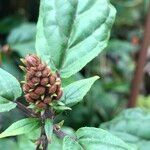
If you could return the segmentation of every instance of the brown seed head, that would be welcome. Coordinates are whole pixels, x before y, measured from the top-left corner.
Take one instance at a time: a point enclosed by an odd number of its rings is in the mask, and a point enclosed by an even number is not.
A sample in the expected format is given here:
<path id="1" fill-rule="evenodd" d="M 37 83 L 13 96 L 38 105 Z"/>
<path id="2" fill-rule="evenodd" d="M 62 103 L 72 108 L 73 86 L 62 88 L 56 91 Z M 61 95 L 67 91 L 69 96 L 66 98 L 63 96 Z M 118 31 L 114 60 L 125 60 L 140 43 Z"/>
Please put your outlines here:
<path id="1" fill-rule="evenodd" d="M 54 100 L 60 99 L 62 95 L 61 84 L 61 80 L 59 75 L 51 72 L 50 68 L 45 64 L 41 62 L 41 60 L 35 55 L 28 55 L 23 61 L 25 66 L 26 74 L 25 79 L 26 79 L 24 84 L 23 86 L 23 90 L 25 94 L 26 101 L 34 103 L 38 108 L 42 108 L 43 109 Z"/>

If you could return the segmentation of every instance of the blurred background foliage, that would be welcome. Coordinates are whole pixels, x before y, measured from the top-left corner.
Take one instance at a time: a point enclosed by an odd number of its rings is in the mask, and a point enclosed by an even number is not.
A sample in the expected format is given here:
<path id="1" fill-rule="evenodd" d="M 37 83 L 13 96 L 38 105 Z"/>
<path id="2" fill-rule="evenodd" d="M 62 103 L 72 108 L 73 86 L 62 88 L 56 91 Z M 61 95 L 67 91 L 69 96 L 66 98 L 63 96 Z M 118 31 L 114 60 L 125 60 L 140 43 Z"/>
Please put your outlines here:
<path id="1" fill-rule="evenodd" d="M 75 130 L 83 126 L 93 126 L 97 127 L 101 124 L 112 119 L 127 106 L 130 93 L 131 82 L 133 77 L 139 50 L 143 39 L 144 25 L 148 8 L 150 4 L 150 0 L 111 0 L 112 4 L 117 8 L 117 15 L 115 23 L 112 29 L 111 37 L 107 47 L 104 51 L 77 74 L 64 81 L 63 79 L 63 85 L 67 85 L 76 80 L 89 77 L 96 75 L 100 75 L 100 80 L 95 83 L 83 102 L 74 107 L 73 111 L 64 113 L 57 117 L 57 121 L 65 119 L 65 125 L 71 127 Z M 36 32 L 36 24 L 38 16 L 39 1 L 35 0 L 4 0 L 6 1 L 1 0 L 0 3 L 0 67 L 6 70 L 15 76 L 19 81 L 23 80 L 23 72 L 19 68 L 20 61 L 19 59 L 31 53 L 35 53 L 35 47 L 34 47 Z M 150 80 L 149 73 L 150 69 L 148 60 L 150 59 L 148 54 L 143 82 L 141 88 L 141 94 L 136 105 L 145 109 L 150 109 L 150 99 L 149 95 L 150 91 Z M 6 113 L 0 115 L 0 131 L 4 130 L 7 127 L 13 122 L 18 119 L 24 117 L 22 113 L 18 111 L 12 111 L 11 116 Z M 14 142 L 18 139 L 5 139 L 0 141 L 0 149 L 9 149 L 10 145 L 15 150 L 18 145 Z M 27 148 L 22 141 L 25 141 L 30 144 L 25 137 L 20 137 L 18 142 L 23 149 Z"/>

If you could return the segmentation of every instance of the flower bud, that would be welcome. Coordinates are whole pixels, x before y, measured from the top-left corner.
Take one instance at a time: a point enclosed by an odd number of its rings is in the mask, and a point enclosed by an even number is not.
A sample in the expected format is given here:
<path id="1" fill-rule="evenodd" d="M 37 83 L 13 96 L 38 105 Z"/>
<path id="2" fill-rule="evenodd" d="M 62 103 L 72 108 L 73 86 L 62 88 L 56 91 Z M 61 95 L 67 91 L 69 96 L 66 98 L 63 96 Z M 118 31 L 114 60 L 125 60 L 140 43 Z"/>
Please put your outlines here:
<path id="1" fill-rule="evenodd" d="M 36 71 L 34 67 L 31 67 L 29 71 L 28 69 L 28 74 L 33 75 L 31 76 L 35 75 L 35 71 Z"/>
<path id="2" fill-rule="evenodd" d="M 35 77 L 31 74 L 29 73 L 31 72 L 27 72 L 26 79 L 28 82 L 31 78 Z"/>

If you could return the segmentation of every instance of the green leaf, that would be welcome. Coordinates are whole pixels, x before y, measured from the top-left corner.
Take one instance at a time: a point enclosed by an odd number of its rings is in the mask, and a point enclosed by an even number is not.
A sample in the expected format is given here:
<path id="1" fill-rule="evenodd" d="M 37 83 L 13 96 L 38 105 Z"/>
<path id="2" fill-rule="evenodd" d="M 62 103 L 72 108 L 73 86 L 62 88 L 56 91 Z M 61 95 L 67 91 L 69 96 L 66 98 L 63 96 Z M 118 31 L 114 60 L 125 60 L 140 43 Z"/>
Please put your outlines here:
<path id="1" fill-rule="evenodd" d="M 60 150 L 58 149 L 63 150 L 63 143 L 62 145 L 63 141 L 60 137 L 59 139 L 54 133 L 52 136 L 52 140 L 50 144 L 49 142 L 48 149 L 49 150 Z M 74 132 L 73 129 L 72 129 L 68 127 L 62 127 L 62 129 L 61 127 L 62 131 L 71 136 L 74 136 Z"/>
<path id="2" fill-rule="evenodd" d="M 100 53 L 107 45 L 110 33 L 110 30 L 114 21 L 116 12 L 115 8 L 110 4 L 108 0 L 84 0 L 86 1 L 80 0 L 50 0 L 52 1 L 46 0 L 41 0 L 39 17 L 37 27 L 36 46 L 36 50 L 39 56 L 47 63 L 48 63 L 53 70 L 59 70 L 63 78 L 67 78 L 74 74 L 80 70 L 90 61 Z"/>
<path id="3" fill-rule="evenodd" d="M 10 150 L 10 148 L 13 150 L 18 150 L 18 146 L 14 139 L 1 139 L 0 142 L 0 149 L 3 150 Z"/>
<path id="4" fill-rule="evenodd" d="M 62 150 L 62 139 L 58 138 L 55 134 L 52 135 L 52 139 L 51 143 L 48 144 L 48 150 Z"/>
<path id="5" fill-rule="evenodd" d="M 9 102 L 5 104 L 0 104 L 0 114 L 2 112 L 6 112 L 11 110 L 15 108 L 15 107 L 18 105 L 12 102 Z"/>
<path id="6" fill-rule="evenodd" d="M 15 100 L 19 97 L 21 96 L 22 91 L 19 83 L 16 78 L 4 70 L 0 68 L 0 96 L 8 100 Z"/>
<path id="7" fill-rule="evenodd" d="M 34 141 L 32 141 L 25 135 L 20 135 L 22 136 L 18 136 L 17 139 L 18 143 L 17 141 L 18 146 L 18 150 L 35 150 L 36 148 L 36 144 L 32 142 Z M 37 140 L 39 137 L 36 139 Z M 15 148 L 14 150 L 16 150 Z"/>
<path id="8" fill-rule="evenodd" d="M 7 39 L 7 41 L 11 49 L 16 52 L 22 57 L 24 57 L 28 54 L 33 53 L 35 53 L 35 43 L 36 29 L 36 25 L 33 23 L 24 23 L 19 26 L 13 29 L 9 35 Z"/>
<path id="9" fill-rule="evenodd" d="M 80 144 L 84 149 L 89 150 L 93 150 L 91 149 L 97 150 L 95 149 L 109 150 L 107 149 L 112 150 L 131 150 L 131 148 L 125 143 L 120 139 L 118 138 L 106 131 L 101 129 L 90 127 L 82 127 L 84 128 L 80 128 L 76 133 L 78 140 Z"/>
<path id="10" fill-rule="evenodd" d="M 6 34 L 10 32 L 10 30 L 11 30 L 23 22 L 24 22 L 24 21 L 23 17 L 17 15 L 11 14 L 13 15 L 7 15 L 7 17 L 5 17 L 2 19 L 0 19 L 0 33 L 2 34 Z"/>
<path id="11" fill-rule="evenodd" d="M 92 127 L 82 127 L 84 128 L 80 128 L 76 133 L 75 132 L 76 138 L 72 138 L 68 136 L 65 137 L 63 141 L 63 150 L 98 150 L 102 149 L 103 150 L 135 150 L 137 149 L 133 149 L 120 139 L 116 137 L 110 133 L 104 130 Z"/>
<path id="12" fill-rule="evenodd" d="M 100 127 L 109 131 L 113 134 L 119 137 L 126 142 L 130 144 L 135 144 L 138 148 L 140 150 L 149 150 L 150 144 L 150 112 L 143 110 L 139 108 L 134 108 L 136 109 L 129 109 L 124 111 L 110 122 L 103 123 Z"/>
<path id="13" fill-rule="evenodd" d="M 25 118 L 27 119 L 23 119 L 18 121 L 14 123 L 3 132 L 0 134 L 0 138 L 8 137 L 10 136 L 14 136 L 22 134 L 24 134 L 28 133 L 37 128 L 40 126 L 39 120 L 37 119 Z"/>
<path id="14" fill-rule="evenodd" d="M 4 112 L 9 111 L 13 109 L 17 106 L 17 104 L 7 100 L 0 96 L 0 112 Z"/>
<path id="15" fill-rule="evenodd" d="M 60 113 L 67 110 L 73 110 L 69 107 L 65 106 L 56 106 L 52 107 L 55 108 L 53 109 L 57 111 L 56 112 Z"/>
<path id="16" fill-rule="evenodd" d="M 120 57 L 123 52 L 124 55 L 128 55 L 132 53 L 132 52 L 136 52 L 137 48 L 137 46 L 132 44 L 133 43 L 123 40 L 115 39 L 111 39 L 109 42 L 109 44 L 107 48 L 107 52 L 109 52 L 113 57 L 113 55 L 117 55 L 117 53 Z M 118 48 L 118 46 L 120 50 L 121 50 L 123 51 L 119 51 Z M 113 54 L 114 53 L 116 54 Z"/>
<path id="17" fill-rule="evenodd" d="M 68 136 L 65 136 L 64 140 L 63 138 L 63 150 L 84 150 L 79 143 Z"/>
<path id="18" fill-rule="evenodd" d="M 53 126 L 52 120 L 48 119 L 46 119 L 44 129 L 45 127 L 45 131 L 48 141 L 51 141 L 52 140 Z"/>
<path id="19" fill-rule="evenodd" d="M 67 106 L 72 106 L 81 101 L 86 94 L 90 89 L 93 83 L 98 79 L 100 78 L 97 76 L 93 77 L 90 78 L 77 81 L 65 87 L 63 91 L 63 95 L 61 99 L 63 103 L 64 102 Z"/>
<path id="20" fill-rule="evenodd" d="M 2 70 L 3 69 L 12 75 L 16 77 L 14 78 L 17 78 L 18 81 L 22 81 L 23 80 L 23 76 L 21 71 L 20 73 L 20 69 L 16 63 L 17 59 L 13 56 L 15 55 L 7 55 L 2 53 L 2 56 L 0 53 L 1 57 L 0 55 L 2 63 L 1 66 Z"/>

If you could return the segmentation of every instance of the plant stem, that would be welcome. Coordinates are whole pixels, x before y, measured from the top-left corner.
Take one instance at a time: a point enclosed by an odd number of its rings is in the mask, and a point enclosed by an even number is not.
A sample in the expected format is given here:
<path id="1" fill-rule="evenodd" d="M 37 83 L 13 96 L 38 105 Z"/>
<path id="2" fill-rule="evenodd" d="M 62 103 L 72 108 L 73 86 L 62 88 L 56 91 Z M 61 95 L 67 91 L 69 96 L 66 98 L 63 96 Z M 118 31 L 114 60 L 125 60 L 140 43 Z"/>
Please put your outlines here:
<path id="1" fill-rule="evenodd" d="M 30 109 L 28 108 L 24 105 L 19 102 L 16 101 L 15 103 L 16 103 L 18 108 L 27 115 L 27 116 L 36 118 L 40 116 L 34 112 Z"/>
<path id="2" fill-rule="evenodd" d="M 67 134 L 62 131 L 63 130 L 58 129 L 56 125 L 54 125 L 53 130 L 57 137 L 62 138 L 64 138 Z"/>
<path id="3" fill-rule="evenodd" d="M 48 140 L 46 135 L 44 125 L 45 127 L 46 113 L 45 113 L 40 117 L 41 119 L 42 124 L 41 129 L 41 134 L 39 140 L 39 142 L 36 148 L 36 150 L 47 150 L 48 144 Z M 40 148 L 41 146 L 42 148 L 43 149 Z"/>
<path id="4" fill-rule="evenodd" d="M 39 142 L 36 148 L 36 150 L 47 150 L 48 145 L 48 141 L 45 131 L 44 127 L 45 123 L 45 120 L 48 118 L 53 120 L 55 117 L 55 113 L 53 112 L 54 111 L 48 108 L 46 109 L 44 114 L 41 116 L 35 113 L 35 112 L 28 108 L 24 105 L 19 102 L 15 101 L 14 103 L 16 103 L 18 108 L 29 117 L 39 118 L 40 119 L 42 123 L 41 130 L 41 134 L 39 140 Z M 57 127 L 59 126 L 55 125 L 54 124 L 53 131 L 56 135 L 58 137 L 62 139 L 67 135 L 68 135 L 59 128 Z M 74 140 L 76 140 L 76 138 L 74 137 L 70 137 Z M 42 146 L 42 149 L 39 147 Z"/>
<path id="5" fill-rule="evenodd" d="M 44 133 L 42 128 L 44 127 L 41 127 L 41 135 L 39 139 L 39 142 L 36 148 L 36 150 L 47 150 L 48 145 L 48 141 L 46 135 L 45 137 L 45 133 Z M 42 145 L 42 149 L 41 147 Z"/>
<path id="6" fill-rule="evenodd" d="M 143 76 L 143 70 L 145 63 L 148 49 L 150 42 L 150 5 L 149 7 L 149 11 L 147 15 L 147 19 L 145 27 L 145 30 L 143 43 L 141 49 L 139 53 L 139 56 L 135 71 L 134 77 L 132 83 L 131 91 L 129 100 L 128 107 L 135 107 L 136 105 L 138 96 L 141 83 Z"/>
<path id="7" fill-rule="evenodd" d="M 68 135 L 71 139 L 76 141 L 78 139 L 76 137 L 70 136 L 66 133 L 62 131 L 62 130 L 57 127 L 57 125 L 54 125 L 53 127 L 53 131 L 56 135 L 57 137 L 62 139 L 66 136 Z"/>

